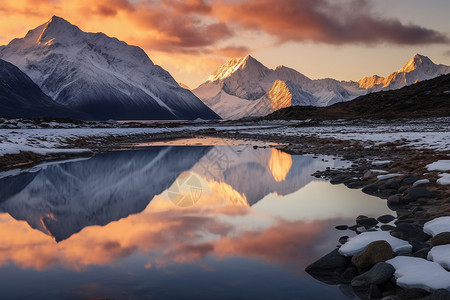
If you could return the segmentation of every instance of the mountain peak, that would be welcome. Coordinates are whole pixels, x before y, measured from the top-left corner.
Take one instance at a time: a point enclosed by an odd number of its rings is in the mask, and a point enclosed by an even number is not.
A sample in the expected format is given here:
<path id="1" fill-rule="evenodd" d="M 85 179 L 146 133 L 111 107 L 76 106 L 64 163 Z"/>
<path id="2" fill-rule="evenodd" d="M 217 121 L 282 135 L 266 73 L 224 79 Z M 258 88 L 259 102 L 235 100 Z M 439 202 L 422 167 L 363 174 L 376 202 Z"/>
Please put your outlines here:
<path id="1" fill-rule="evenodd" d="M 249 73 L 253 73 L 258 74 L 262 71 L 269 70 L 264 65 L 250 55 L 240 58 L 230 60 L 224 64 L 218 69 L 213 73 L 211 74 L 207 80 L 213 82 L 217 80 L 225 79 L 240 70 L 248 70 Z"/>
<path id="2" fill-rule="evenodd" d="M 73 38 L 80 34 L 81 30 L 76 26 L 71 24 L 71 23 L 64 19 L 55 15 L 47 22 L 35 29 L 40 31 L 39 37 L 37 38 L 36 43 L 40 44 L 44 44 L 51 43 L 55 40 L 60 43 L 62 42 L 73 41 Z"/>
<path id="3" fill-rule="evenodd" d="M 429 65 L 427 66 L 434 65 L 434 64 L 428 57 L 420 54 L 416 54 L 413 58 L 406 63 L 399 71 L 399 73 L 404 72 L 410 72 L 415 70 L 421 67 L 422 66 Z"/>

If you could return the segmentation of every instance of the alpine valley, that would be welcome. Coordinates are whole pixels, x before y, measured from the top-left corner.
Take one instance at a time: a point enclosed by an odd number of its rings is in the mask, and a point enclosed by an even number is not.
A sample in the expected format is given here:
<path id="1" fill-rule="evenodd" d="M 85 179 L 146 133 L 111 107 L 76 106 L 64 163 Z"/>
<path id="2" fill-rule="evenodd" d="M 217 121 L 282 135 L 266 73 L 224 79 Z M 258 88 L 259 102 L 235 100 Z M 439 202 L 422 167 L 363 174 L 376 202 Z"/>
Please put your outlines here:
<path id="1" fill-rule="evenodd" d="M 340 81 L 329 78 L 313 80 L 293 69 L 283 66 L 271 70 L 251 56 L 231 60 L 223 65 L 210 76 L 205 83 L 193 90 L 194 94 L 224 119 L 237 119 L 252 116 L 264 116 L 282 108 L 293 106 L 329 106 L 339 102 L 346 102 L 366 94 L 379 91 L 396 89 L 445 74 L 450 73 L 450 66 L 434 64 L 428 57 L 417 54 L 398 71 L 392 73 L 386 78 L 375 75 L 371 77 L 365 77 L 357 82 L 351 81 Z"/>
<path id="2" fill-rule="evenodd" d="M 181 87 L 168 72 L 153 63 L 141 48 L 129 45 L 115 38 L 111 38 L 102 33 L 87 33 L 59 17 L 53 16 L 48 22 L 28 32 L 24 38 L 14 39 L 8 45 L 0 47 L 0 58 L 15 65 L 33 80 L 42 90 L 47 95 L 60 105 L 86 113 L 94 119 L 101 120 L 114 119 L 119 120 L 164 119 L 219 119 L 217 115 L 188 90 Z"/>

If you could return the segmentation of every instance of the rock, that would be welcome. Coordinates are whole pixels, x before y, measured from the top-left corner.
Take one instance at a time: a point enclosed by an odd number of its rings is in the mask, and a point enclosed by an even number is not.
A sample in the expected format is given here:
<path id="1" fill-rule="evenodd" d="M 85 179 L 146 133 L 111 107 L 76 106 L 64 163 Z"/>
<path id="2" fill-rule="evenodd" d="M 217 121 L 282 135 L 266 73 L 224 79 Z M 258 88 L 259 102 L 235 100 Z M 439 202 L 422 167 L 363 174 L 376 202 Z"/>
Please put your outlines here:
<path id="1" fill-rule="evenodd" d="M 353 189 L 357 189 L 361 188 L 367 184 L 367 182 L 366 181 L 358 180 L 354 180 L 356 181 L 347 182 L 343 183 L 345 184 L 347 188 Z"/>
<path id="2" fill-rule="evenodd" d="M 343 236 L 339 238 L 339 243 L 344 244 L 348 241 L 349 237 L 350 236 Z"/>
<path id="3" fill-rule="evenodd" d="M 398 193 L 398 190 L 396 189 L 383 189 L 378 192 L 379 194 L 377 195 L 381 198 L 387 199 L 389 196 L 394 195 Z"/>
<path id="4" fill-rule="evenodd" d="M 369 286 L 372 284 L 378 285 L 386 282 L 390 280 L 394 273 L 395 269 L 392 265 L 384 262 L 379 262 L 368 271 L 360 275 L 355 277 L 351 282 L 352 287 Z"/>
<path id="5" fill-rule="evenodd" d="M 399 188 L 399 184 L 397 180 L 395 179 L 390 179 L 387 181 L 378 188 L 383 190 L 386 189 L 393 189 L 397 190 Z"/>
<path id="6" fill-rule="evenodd" d="M 443 232 L 438 234 L 431 239 L 431 245 L 434 246 L 450 244 L 450 232 Z"/>
<path id="7" fill-rule="evenodd" d="M 423 300 L 446 300 L 450 299 L 450 291 L 449 291 L 445 289 L 440 289 L 436 290 L 430 295 L 422 299 Z"/>
<path id="8" fill-rule="evenodd" d="M 356 222 L 357 224 L 359 220 L 363 219 L 367 219 L 369 217 L 364 215 L 360 215 L 356 218 Z"/>
<path id="9" fill-rule="evenodd" d="M 346 267 L 350 264 L 351 260 L 350 258 L 343 256 L 338 252 L 339 248 L 335 249 L 318 260 L 305 268 L 305 271 L 308 272 L 320 271 L 329 270 L 333 270 Z"/>
<path id="10" fill-rule="evenodd" d="M 380 262 L 384 262 L 389 259 L 393 258 L 393 251 L 391 246 L 388 242 L 380 240 L 381 241 L 376 241 L 369 244 L 364 250 L 353 256 L 351 261 L 353 265 L 359 268 L 368 268 Z"/>
<path id="11" fill-rule="evenodd" d="M 391 235 L 404 240 L 409 240 L 418 239 L 424 241 L 429 240 L 430 236 L 423 232 L 422 228 L 419 227 L 415 225 L 407 223 L 400 223 L 402 224 L 398 224 L 394 230 L 392 230 Z"/>
<path id="12" fill-rule="evenodd" d="M 399 195 L 392 195 L 387 198 L 388 204 L 393 205 L 397 205 L 401 203 L 401 200 Z"/>
<path id="13" fill-rule="evenodd" d="M 347 230 L 348 228 L 348 226 L 346 225 L 339 225 L 335 226 L 335 229 L 340 230 Z"/>
<path id="14" fill-rule="evenodd" d="M 394 219 L 395 221 L 395 217 L 391 215 L 384 215 L 377 218 L 377 220 L 381 223 L 386 224 L 393 221 Z"/>
<path id="15" fill-rule="evenodd" d="M 420 250 L 428 247 L 428 244 L 426 242 L 419 238 L 415 238 L 410 240 L 409 241 L 409 242 L 412 246 L 412 252 L 414 253 Z"/>
<path id="16" fill-rule="evenodd" d="M 345 280 L 350 281 L 355 277 L 359 275 L 359 274 L 356 268 L 352 266 L 352 267 L 347 268 L 342 274 L 342 278 Z"/>
<path id="17" fill-rule="evenodd" d="M 390 231 L 396 228 L 394 227 L 396 226 L 388 225 L 383 225 L 380 227 L 382 231 Z"/>
<path id="18" fill-rule="evenodd" d="M 414 201 L 415 201 L 420 198 L 429 198 L 433 195 L 431 193 L 428 189 L 421 187 L 417 187 L 419 188 L 412 188 L 407 190 L 407 192 L 406 196 L 402 198 L 402 202 L 408 203 Z"/>
<path id="19" fill-rule="evenodd" d="M 364 174 L 362 178 L 363 179 L 367 179 L 373 176 L 373 174 L 371 170 L 367 170 Z"/>
<path id="20" fill-rule="evenodd" d="M 402 193 L 408 189 L 406 186 L 403 186 L 399 188 L 398 191 L 400 193 Z"/>
<path id="21" fill-rule="evenodd" d="M 403 178 L 401 182 L 404 185 L 408 185 L 412 184 L 419 179 L 418 176 L 417 176 L 413 174 L 410 175 L 409 175 Z"/>
<path id="22" fill-rule="evenodd" d="M 382 295 L 380 289 L 375 284 L 371 284 L 369 290 L 369 299 L 380 299 Z"/>
<path id="23" fill-rule="evenodd" d="M 330 183 L 334 185 L 343 183 L 348 180 L 352 178 L 351 176 L 341 174 L 337 174 L 339 175 L 332 176 L 330 180 Z"/>
<path id="24" fill-rule="evenodd" d="M 357 220 L 357 224 L 360 226 L 364 226 L 366 229 L 371 228 L 378 224 L 378 221 L 374 218 L 359 218 L 361 219 Z"/>
<path id="25" fill-rule="evenodd" d="M 425 259 L 427 259 L 429 251 L 430 251 L 430 248 L 428 247 L 424 247 L 426 248 L 423 248 L 419 250 L 412 254 L 414 255 L 411 256 Z"/>
<path id="26" fill-rule="evenodd" d="M 362 188 L 362 192 L 366 193 L 367 194 L 371 195 L 375 194 L 378 190 L 379 188 L 378 184 L 370 184 L 368 185 L 367 185 Z"/>

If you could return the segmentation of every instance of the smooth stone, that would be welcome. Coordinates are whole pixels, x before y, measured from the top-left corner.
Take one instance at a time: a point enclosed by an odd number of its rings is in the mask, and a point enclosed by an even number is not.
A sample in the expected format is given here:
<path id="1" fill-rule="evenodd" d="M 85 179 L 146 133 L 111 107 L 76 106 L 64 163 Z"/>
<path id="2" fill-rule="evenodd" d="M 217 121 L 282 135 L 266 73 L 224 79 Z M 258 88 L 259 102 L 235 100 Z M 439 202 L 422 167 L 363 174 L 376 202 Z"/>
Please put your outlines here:
<path id="1" fill-rule="evenodd" d="M 378 184 L 370 184 L 368 185 L 367 185 L 362 188 L 362 192 L 369 194 L 373 194 L 377 192 L 379 188 Z"/>
<path id="2" fill-rule="evenodd" d="M 446 300 L 450 299 L 450 291 L 449 291 L 445 289 L 440 289 L 433 291 L 430 295 L 422 299 L 423 300 Z"/>
<path id="3" fill-rule="evenodd" d="M 347 230 L 348 228 L 348 226 L 346 225 L 339 225 L 335 226 L 335 229 L 340 230 Z"/>
<path id="4" fill-rule="evenodd" d="M 340 174 L 338 175 L 332 176 L 330 180 L 330 183 L 334 185 L 343 183 L 348 180 L 352 178 L 352 177 L 348 175 L 344 175 Z"/>
<path id="5" fill-rule="evenodd" d="M 398 189 L 399 193 L 402 193 L 408 189 L 406 186 L 403 186 Z"/>
<path id="6" fill-rule="evenodd" d="M 407 193 L 405 197 L 403 197 L 402 201 L 405 202 L 405 201 L 408 202 L 415 201 L 420 198 L 428 198 L 432 197 L 432 196 L 431 192 L 427 189 L 422 187 L 417 187 L 419 188 L 412 188 L 407 190 Z"/>
<path id="7" fill-rule="evenodd" d="M 371 243 L 362 251 L 352 257 L 352 264 L 359 268 L 368 268 L 380 262 L 384 262 L 389 259 L 393 258 L 393 251 L 391 245 L 385 241 L 381 240 L 379 241 L 375 241 Z"/>
<path id="8" fill-rule="evenodd" d="M 345 280 L 350 281 L 355 277 L 359 275 L 359 274 L 356 268 L 352 266 L 352 267 L 347 268 L 342 274 L 342 278 Z"/>
<path id="9" fill-rule="evenodd" d="M 350 236 L 343 236 L 339 238 L 339 243 L 344 244 L 348 241 L 349 237 Z"/>
<path id="10" fill-rule="evenodd" d="M 430 248 L 428 246 L 419 250 L 412 254 L 414 255 L 411 256 L 425 259 L 427 259 L 429 251 L 430 251 Z"/>
<path id="11" fill-rule="evenodd" d="M 357 219 L 357 224 L 361 226 L 364 226 L 365 228 L 369 228 L 373 227 L 378 224 L 378 221 L 374 218 L 362 218 L 358 220 Z"/>
<path id="12" fill-rule="evenodd" d="M 396 228 L 394 227 L 396 226 L 388 225 L 383 225 L 379 228 L 383 231 L 390 231 Z"/>
<path id="13" fill-rule="evenodd" d="M 386 224 L 391 222 L 396 219 L 395 218 L 395 217 L 391 215 L 384 215 L 377 218 L 377 220 L 381 223 Z"/>
<path id="14" fill-rule="evenodd" d="M 384 262 L 379 262 L 368 271 L 356 277 L 351 281 L 351 285 L 355 287 L 368 286 L 372 284 L 376 284 L 376 285 L 384 283 L 390 280 L 394 273 L 395 269 L 392 265 Z"/>
<path id="15" fill-rule="evenodd" d="M 310 272 L 325 270 L 332 270 L 345 267 L 349 265 L 351 261 L 351 259 L 342 255 L 338 252 L 340 250 L 337 248 L 332 251 L 324 256 L 305 268 L 305 271 Z"/>
<path id="16" fill-rule="evenodd" d="M 403 183 L 401 184 L 408 185 L 412 184 L 419 179 L 419 177 L 413 174 L 409 175 L 403 178 L 404 179 L 400 182 Z"/>
<path id="17" fill-rule="evenodd" d="M 377 285 L 373 284 L 371 284 L 369 288 L 369 299 L 380 299 L 382 295 L 381 291 L 380 290 Z"/>
<path id="18" fill-rule="evenodd" d="M 381 189 L 393 189 L 397 190 L 399 188 L 399 184 L 397 180 L 395 179 L 389 179 L 383 184 L 378 188 Z"/>
<path id="19" fill-rule="evenodd" d="M 391 195 L 387 198 L 388 204 L 394 205 L 397 205 L 401 203 L 401 200 L 399 195 Z"/>
<path id="20" fill-rule="evenodd" d="M 450 244 L 450 232 L 443 232 L 438 234 L 431 239 L 431 245 L 434 246 Z"/>
<path id="21" fill-rule="evenodd" d="M 400 223 L 402 224 L 398 224 L 394 230 L 392 230 L 391 235 L 392 235 L 401 239 L 408 240 L 419 239 L 424 241 L 429 240 L 430 236 L 423 232 L 422 228 L 419 227 L 415 225 L 407 223 Z"/>

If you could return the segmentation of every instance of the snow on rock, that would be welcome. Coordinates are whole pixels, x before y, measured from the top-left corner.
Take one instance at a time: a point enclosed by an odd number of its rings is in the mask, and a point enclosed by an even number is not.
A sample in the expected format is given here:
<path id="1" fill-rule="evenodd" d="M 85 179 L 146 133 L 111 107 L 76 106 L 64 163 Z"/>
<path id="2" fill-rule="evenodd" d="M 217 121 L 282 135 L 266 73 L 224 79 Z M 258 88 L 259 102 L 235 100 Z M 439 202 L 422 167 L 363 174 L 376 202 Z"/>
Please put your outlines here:
<path id="1" fill-rule="evenodd" d="M 377 178 L 379 180 L 384 180 L 393 178 L 403 176 L 404 174 L 393 173 L 393 174 L 378 175 Z"/>
<path id="2" fill-rule="evenodd" d="M 428 254 L 428 255 L 427 259 L 438 263 L 443 267 L 450 270 L 450 245 L 439 245 L 441 246 L 436 246 L 432 248 Z"/>
<path id="3" fill-rule="evenodd" d="M 339 250 L 339 254 L 346 256 L 352 256 L 361 251 L 365 249 L 366 246 L 375 241 L 381 240 L 385 240 L 390 244 L 392 248 L 395 253 L 404 252 L 406 251 L 411 252 L 412 246 L 406 241 L 391 236 L 389 232 L 383 231 L 375 231 L 373 232 L 365 232 L 358 235 L 349 239 Z"/>
<path id="4" fill-rule="evenodd" d="M 450 289 L 450 272 L 446 271 L 441 265 L 435 262 L 431 262 L 421 258 L 402 256 L 398 256 L 387 261 L 387 263 L 391 264 L 396 270 L 394 274 L 397 280 L 397 285 L 403 288 L 420 288 L 429 291 L 440 289 Z"/>
<path id="5" fill-rule="evenodd" d="M 437 180 L 437 183 L 443 185 L 450 185 L 450 174 L 446 173 L 442 174 L 439 174 L 439 175 L 441 178 Z"/>
<path id="6" fill-rule="evenodd" d="M 386 174 L 389 172 L 385 170 L 373 169 L 371 169 L 370 171 L 375 174 L 377 173 L 380 174 Z"/>
<path id="7" fill-rule="evenodd" d="M 431 182 L 427 179 L 420 179 L 422 180 L 418 180 L 413 183 L 413 187 L 423 184 L 427 184 Z"/>
<path id="8" fill-rule="evenodd" d="M 388 164 L 392 162 L 393 161 L 387 160 L 383 160 L 385 161 L 376 161 L 372 162 L 372 165 L 375 166 L 379 166 Z"/>
<path id="9" fill-rule="evenodd" d="M 447 217 L 440 217 L 432 220 L 424 224 L 423 231 L 428 234 L 432 236 L 434 236 L 440 233 L 445 232 L 450 232 L 450 216 L 445 216 Z"/>
<path id="10" fill-rule="evenodd" d="M 450 171 L 450 160 L 438 160 L 438 161 L 431 163 L 426 166 L 429 171 Z"/>

